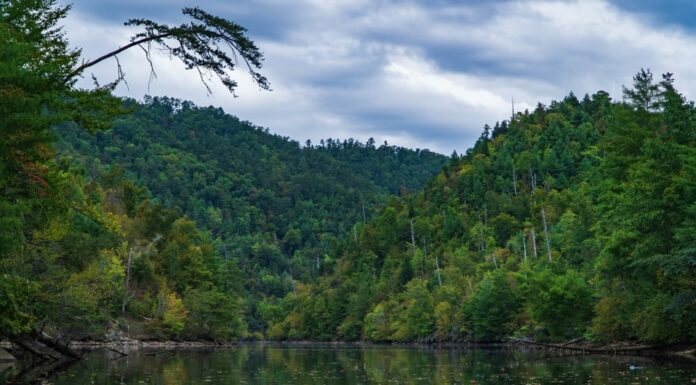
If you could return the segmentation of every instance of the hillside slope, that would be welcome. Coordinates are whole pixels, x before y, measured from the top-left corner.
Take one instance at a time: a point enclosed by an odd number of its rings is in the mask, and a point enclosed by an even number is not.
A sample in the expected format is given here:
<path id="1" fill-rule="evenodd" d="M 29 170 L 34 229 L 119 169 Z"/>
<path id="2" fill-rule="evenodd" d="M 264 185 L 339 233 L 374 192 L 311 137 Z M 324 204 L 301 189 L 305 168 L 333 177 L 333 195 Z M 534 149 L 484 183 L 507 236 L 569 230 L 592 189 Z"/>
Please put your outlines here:
<path id="1" fill-rule="evenodd" d="M 376 147 L 372 139 L 365 144 L 352 140 L 340 141 L 330 139 L 315 147 L 309 143 L 303 147 L 297 142 L 276 135 L 226 114 L 219 108 L 196 107 L 192 103 L 166 98 L 148 98 L 145 103 L 128 102 L 135 112 L 116 121 L 111 129 L 91 135 L 76 127 L 61 127 L 60 153 L 83 166 L 93 179 L 103 174 L 121 174 L 146 189 L 134 190 L 132 200 L 139 201 L 147 198 L 178 210 L 197 222 L 200 228 L 211 233 L 221 254 L 237 260 L 246 278 L 244 287 L 253 295 L 249 302 L 251 328 L 259 328 L 255 305 L 261 298 L 283 296 L 293 289 L 296 281 L 309 282 L 332 266 L 331 253 L 338 239 L 353 234 L 353 226 L 371 217 L 373 211 L 388 195 L 418 190 L 441 169 L 447 157 L 425 150 L 412 150 L 386 145 Z"/>
<path id="2" fill-rule="evenodd" d="M 624 92 L 628 103 L 615 103 L 602 91 L 579 100 L 572 94 L 561 101 L 517 114 L 511 122 L 486 128 L 474 147 L 458 160 L 453 160 L 418 194 L 393 199 L 371 222 L 360 226 L 356 238 L 345 237 L 336 254 L 339 259 L 334 271 L 315 284 L 301 287 L 280 302 L 269 304 L 268 331 L 276 339 L 329 339 L 388 341 L 416 341 L 501 340 L 511 335 L 558 341 L 581 337 L 605 341 L 634 340 L 663 343 L 696 341 L 696 108 L 674 89 L 670 74 L 656 84 L 648 71 L 636 74 L 634 88 Z"/>

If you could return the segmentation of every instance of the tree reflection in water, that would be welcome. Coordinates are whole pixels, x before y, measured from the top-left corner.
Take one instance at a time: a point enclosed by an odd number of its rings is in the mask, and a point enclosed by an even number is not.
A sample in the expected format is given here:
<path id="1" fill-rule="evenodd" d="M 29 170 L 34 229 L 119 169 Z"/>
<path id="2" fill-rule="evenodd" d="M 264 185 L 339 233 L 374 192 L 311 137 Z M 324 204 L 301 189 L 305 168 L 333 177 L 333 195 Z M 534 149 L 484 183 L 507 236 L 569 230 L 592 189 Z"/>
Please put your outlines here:
<path id="1" fill-rule="evenodd" d="M 224 349 L 190 349 L 163 351 L 138 351 L 120 359 L 113 359 L 108 353 L 94 352 L 88 358 L 53 378 L 51 382 L 57 385 L 88 384 L 101 385 L 111 384 L 138 385 L 142 384 L 173 385 L 244 384 L 267 385 L 276 384 L 293 385 L 422 384 L 579 384 L 614 385 L 642 384 L 661 385 L 684 385 L 696 380 L 696 364 L 686 361 L 671 361 L 646 358 L 593 356 L 556 356 L 534 353 L 476 350 L 398 348 L 394 347 L 314 346 L 292 346 L 288 347 L 250 345 Z M 629 370 L 630 365 L 642 366 L 640 370 Z"/>

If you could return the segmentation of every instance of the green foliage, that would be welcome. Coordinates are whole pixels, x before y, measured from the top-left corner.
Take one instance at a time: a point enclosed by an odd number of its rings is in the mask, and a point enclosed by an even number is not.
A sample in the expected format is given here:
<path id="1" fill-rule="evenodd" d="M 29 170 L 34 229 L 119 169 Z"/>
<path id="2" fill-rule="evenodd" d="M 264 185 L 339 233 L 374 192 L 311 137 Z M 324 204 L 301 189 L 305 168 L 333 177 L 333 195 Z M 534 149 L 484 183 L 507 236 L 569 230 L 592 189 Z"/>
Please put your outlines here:
<path id="1" fill-rule="evenodd" d="M 570 269 L 561 274 L 555 273 L 547 269 L 534 273 L 526 279 L 525 302 L 532 320 L 538 328 L 543 328 L 552 340 L 560 340 L 569 339 L 581 336 L 588 326 L 592 316 L 593 303 L 591 290 L 586 279 L 582 274 Z"/>
<path id="2" fill-rule="evenodd" d="M 387 311 L 388 305 L 383 303 L 378 303 L 365 317 L 363 329 L 363 334 L 366 339 L 372 341 L 389 341 L 393 333 L 389 320 L 387 317 Z"/>
<path id="3" fill-rule="evenodd" d="M 185 292 L 184 302 L 189 312 L 185 330 L 186 335 L 191 337 L 226 340 L 238 339 L 246 336 L 246 327 L 242 315 L 242 310 L 240 304 L 240 298 L 227 295 L 215 289 L 192 289 Z"/>
<path id="4" fill-rule="evenodd" d="M 35 317 L 32 311 L 32 300 L 37 294 L 38 288 L 36 284 L 20 277 L 13 276 L 6 274 L 0 274 L 0 313 L 3 315 L 0 318 L 0 335 L 11 336 L 29 332 Z"/>
<path id="5" fill-rule="evenodd" d="M 134 113 L 114 121 L 114 128 L 91 135 L 74 126 L 61 127 L 60 153 L 88 172 L 88 176 L 107 184 L 114 178 L 124 186 L 121 197 L 126 214 L 131 215 L 139 200 L 150 198 L 184 213 L 217 240 L 217 251 L 236 260 L 247 279 L 241 282 L 252 297 L 247 301 L 252 307 L 265 298 L 285 296 L 292 288 L 292 280 L 310 282 L 333 268 L 333 251 L 339 238 L 353 233 L 353 226 L 360 227 L 364 215 L 367 220 L 387 195 L 421 188 L 427 179 L 439 170 L 446 158 L 426 150 L 409 150 L 389 145 L 375 146 L 374 141 L 361 143 L 351 139 L 343 141 L 329 139 L 318 145 L 305 146 L 223 113 L 219 108 L 196 106 L 189 102 L 165 98 L 146 98 L 145 103 L 124 102 Z M 189 279 L 205 280 L 203 266 L 211 251 L 184 250 L 174 244 L 169 244 L 172 255 L 189 255 L 185 259 L 176 261 L 163 252 L 170 270 L 164 273 L 169 283 L 181 292 Z M 248 321 L 251 330 L 260 330 L 269 320 L 260 319 L 258 310 L 250 309 Z M 401 285 L 411 279 L 409 272 L 405 270 Z"/>
<path id="6" fill-rule="evenodd" d="M 395 329 L 391 338 L 392 340 L 401 341 L 410 341 L 422 339 L 431 334 L 435 323 L 434 316 L 434 310 L 431 295 L 422 281 L 414 280 L 407 284 L 405 290 L 401 295 L 398 311 L 397 319 L 395 323 Z"/>
<path id="7" fill-rule="evenodd" d="M 245 35 L 246 29 L 236 23 L 208 13 L 197 8 L 183 8 L 182 13 L 194 20 L 174 27 L 162 24 L 146 19 L 131 19 L 124 25 L 144 27 L 145 31 L 135 34 L 131 39 L 132 43 L 145 44 L 158 44 L 160 49 L 181 60 L 186 69 L 196 69 L 199 73 L 208 72 L 216 75 L 227 89 L 233 94 L 237 86 L 237 82 L 229 76 L 229 72 L 233 71 L 239 63 L 239 57 L 248 69 L 253 79 L 260 88 L 268 90 L 270 85 L 266 78 L 257 71 L 262 66 L 263 56 L 253 41 Z M 73 73 L 79 75 L 80 68 Z M 203 83 L 209 88 L 202 76 Z"/>
<path id="8" fill-rule="evenodd" d="M 224 293 L 209 288 L 223 279 L 239 283 L 240 273 L 232 259 L 220 257 L 211 237 L 197 228 L 194 222 L 149 200 L 148 191 L 125 179 L 118 168 L 96 170 L 87 177 L 84 168 L 68 156 L 56 158 L 53 144 L 62 127 L 69 127 L 85 134 L 109 128 L 117 116 L 129 110 L 123 101 L 110 95 L 115 84 L 88 90 L 75 90 L 75 75 L 87 66 L 78 66 L 79 50 L 71 50 L 59 25 L 69 11 L 70 6 L 57 6 L 55 0 L 0 0 L 0 177 L 0 336 L 14 336 L 47 327 L 63 330 L 67 335 L 103 334 L 113 318 L 123 316 L 136 323 L 145 318 L 153 330 L 164 327 L 171 336 L 185 331 L 188 311 L 180 299 L 185 292 L 205 289 L 218 297 L 191 302 L 198 318 L 223 319 L 204 330 L 206 334 L 235 339 L 245 329 L 235 305 L 243 295 L 241 287 L 233 284 L 223 285 Z M 218 27 L 236 35 L 242 44 L 236 51 L 248 53 L 247 58 L 260 62 L 261 58 L 252 42 L 244 37 L 241 28 L 198 10 L 190 10 L 189 14 L 204 24 Z M 221 309 L 236 317 L 215 317 Z M 259 83 L 265 81 L 259 74 L 253 74 Z M 174 288 L 167 287 L 167 279 L 176 284 Z M 189 337 L 199 338 L 195 331 Z"/>
<path id="9" fill-rule="evenodd" d="M 345 310 L 352 297 L 325 308 L 326 317 L 337 318 L 353 339 L 356 325 L 362 325 L 362 339 L 381 341 L 432 339 L 443 340 L 501 340 L 512 334 L 556 341 L 587 335 L 602 341 L 637 340 L 659 343 L 696 341 L 696 288 L 695 283 L 696 215 L 696 108 L 674 89 L 671 74 L 664 75 L 662 81 L 655 84 L 649 71 L 641 71 L 625 94 L 629 103 L 614 103 L 604 91 L 578 99 L 572 94 L 547 106 L 539 104 L 535 110 L 516 114 L 510 122 L 486 128 L 476 144 L 465 155 L 451 159 L 439 175 L 429 181 L 422 193 L 390 199 L 371 221 L 358 227 L 356 236 L 336 243 L 336 269 L 307 288 L 307 297 L 323 297 L 328 290 L 352 290 L 358 285 L 370 287 L 373 294 L 356 312 Z M 285 321 L 303 319 L 312 302 L 294 302 L 285 298 Z M 308 336 L 301 322 L 294 325 L 297 336 Z M 411 221 L 416 245 L 412 244 Z"/>
<path id="10" fill-rule="evenodd" d="M 163 297 L 164 308 L 162 316 L 162 323 L 169 334 L 178 337 L 182 332 L 186 323 L 188 313 L 181 299 L 174 293 L 167 293 L 165 292 L 161 294 Z"/>
<path id="11" fill-rule="evenodd" d="M 519 307 L 519 301 L 511 287 L 506 276 L 503 272 L 498 271 L 486 275 L 478 285 L 473 295 L 466 305 L 464 311 L 470 323 L 473 338 L 478 341 L 495 341 L 500 340 L 506 336 L 514 329 L 512 323 Z"/>
<path id="12" fill-rule="evenodd" d="M 501 340 L 513 333 L 558 340 L 587 335 L 603 341 L 636 340 L 661 343 L 696 342 L 696 107 L 675 90 L 671 73 L 655 83 L 651 72 L 643 69 L 624 93 L 627 103 L 614 103 L 605 91 L 579 99 L 573 94 L 487 127 L 472 149 L 448 159 L 428 151 L 332 139 L 305 146 L 224 114 L 223 110 L 166 98 L 147 98 L 143 104 L 110 96 L 115 83 L 89 91 L 74 89 L 75 75 L 95 63 L 78 64 L 79 50 L 71 50 L 58 24 L 70 10 L 51 0 L 0 1 L 0 276 L 0 336 L 14 336 L 46 326 L 85 333 L 104 333 L 114 317 L 133 322 L 161 336 L 234 340 L 265 329 L 270 338 L 293 339 L 400 341 L 433 340 Z M 237 65 L 217 46 L 227 44 L 257 69 L 263 57 L 241 26 L 194 8 L 183 11 L 196 21 L 175 28 L 138 18 L 130 23 L 146 29 L 131 42 L 177 40 L 180 46 L 164 47 L 190 67 L 209 68 L 232 91 L 236 84 L 225 72 Z M 266 78 L 251 70 L 255 81 L 267 88 Z M 52 142 L 60 135 L 60 157 L 56 157 Z"/>

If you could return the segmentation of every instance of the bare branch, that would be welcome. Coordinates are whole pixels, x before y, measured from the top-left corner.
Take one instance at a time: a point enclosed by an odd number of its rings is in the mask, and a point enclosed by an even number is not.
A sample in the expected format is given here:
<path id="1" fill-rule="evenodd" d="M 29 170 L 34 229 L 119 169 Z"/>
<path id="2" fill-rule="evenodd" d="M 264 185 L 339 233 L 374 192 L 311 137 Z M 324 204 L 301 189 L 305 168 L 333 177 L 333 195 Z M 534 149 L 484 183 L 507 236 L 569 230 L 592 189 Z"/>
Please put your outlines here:
<path id="1" fill-rule="evenodd" d="M 114 56 L 117 64 L 117 79 L 114 81 L 113 86 L 114 86 L 120 82 L 123 81 L 129 91 L 130 89 L 128 83 L 125 77 L 125 73 L 123 72 L 121 64 L 119 59 L 117 55 Z"/>
<path id="2" fill-rule="evenodd" d="M 97 64 L 104 60 L 105 60 L 129 49 L 140 44 L 147 42 L 164 38 L 169 36 L 166 34 L 161 34 L 163 35 L 149 37 L 140 39 L 132 42 L 116 50 L 110 52 L 94 60 L 84 63 L 67 75 L 66 82 L 77 76 L 81 74 L 84 70 Z"/>
<path id="3" fill-rule="evenodd" d="M 148 92 L 150 89 L 150 87 L 153 80 L 157 78 L 157 75 L 155 71 L 153 62 L 151 56 L 151 42 L 147 42 L 147 48 L 143 47 L 142 43 L 138 46 L 143 50 L 146 59 L 150 68 L 150 72 L 148 80 Z"/>

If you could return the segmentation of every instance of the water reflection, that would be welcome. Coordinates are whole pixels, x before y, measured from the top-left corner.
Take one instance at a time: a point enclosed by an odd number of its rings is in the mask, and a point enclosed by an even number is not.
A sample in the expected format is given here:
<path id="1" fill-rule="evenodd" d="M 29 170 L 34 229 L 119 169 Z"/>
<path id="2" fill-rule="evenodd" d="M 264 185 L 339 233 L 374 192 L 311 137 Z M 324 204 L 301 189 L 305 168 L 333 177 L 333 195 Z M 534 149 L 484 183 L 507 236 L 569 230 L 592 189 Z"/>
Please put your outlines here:
<path id="1" fill-rule="evenodd" d="M 659 384 L 682 385 L 696 383 L 696 366 L 691 362 L 658 360 L 643 358 L 584 356 L 564 357 L 516 352 L 453 350 L 376 347 L 297 347 L 242 346 L 230 349 L 204 350 L 141 351 L 133 352 L 128 357 L 117 358 L 106 352 L 95 352 L 86 359 L 50 380 L 57 385 L 89 384 L 102 385 L 110 384 L 137 385 L 147 384 L 160 385 L 247 384 L 269 385 L 274 384 L 295 385 L 420 384 L 589 384 L 608 385 Z M 641 366 L 639 370 L 629 370 L 630 365 Z"/>

